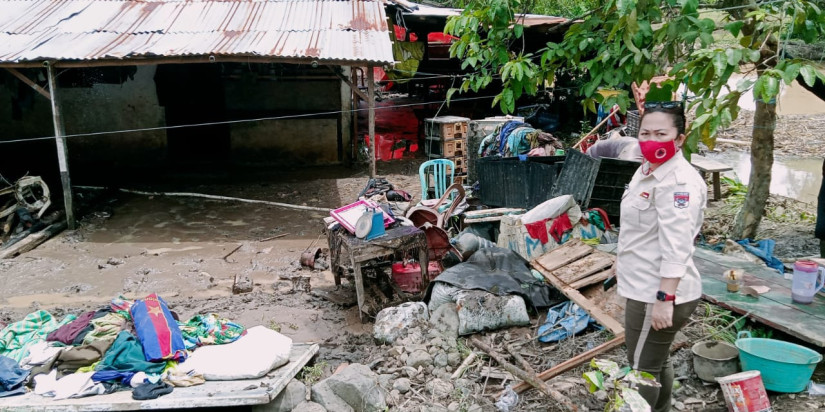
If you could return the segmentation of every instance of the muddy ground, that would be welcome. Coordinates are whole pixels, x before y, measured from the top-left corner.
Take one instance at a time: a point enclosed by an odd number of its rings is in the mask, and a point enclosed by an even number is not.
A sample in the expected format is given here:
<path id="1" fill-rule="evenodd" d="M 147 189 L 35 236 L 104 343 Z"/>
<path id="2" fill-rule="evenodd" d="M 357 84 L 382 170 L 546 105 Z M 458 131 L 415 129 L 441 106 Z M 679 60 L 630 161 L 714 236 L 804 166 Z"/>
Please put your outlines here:
<path id="1" fill-rule="evenodd" d="M 332 274 L 327 270 L 302 270 L 297 262 L 302 251 L 314 246 L 327 247 L 321 235 L 323 212 L 291 210 L 278 207 L 203 199 L 137 195 L 114 192 L 80 191 L 80 197 L 97 198 L 85 212 L 76 231 L 66 231 L 32 251 L 13 259 L 0 261 L 0 324 L 16 321 L 34 309 L 45 308 L 58 315 L 77 313 L 103 305 L 119 293 L 134 299 L 158 292 L 183 319 L 198 313 L 214 312 L 249 327 L 260 324 L 274 328 L 297 341 L 322 343 L 318 359 L 328 376 L 342 363 L 362 362 L 368 364 L 384 356 L 388 348 L 373 344 L 371 323 L 362 323 L 355 307 L 332 303 L 323 297 L 335 289 Z M 250 171 L 201 176 L 173 176 L 131 188 L 155 191 L 194 192 L 329 208 L 352 202 L 368 179 L 363 171 L 337 167 L 268 172 Z M 609 339 L 606 333 L 594 331 L 555 346 L 535 343 L 530 337 L 543 318 L 536 317 L 532 327 L 500 331 L 490 339 L 521 344 L 525 352 L 532 353 L 535 369 L 541 371 Z M 687 410 L 725 410 L 719 388 L 702 386 L 691 372 L 689 349 L 681 349 L 673 353 L 682 389 L 676 392 L 677 407 Z M 580 374 L 587 369 L 586 365 L 552 380 L 552 386 L 579 403 L 597 410 L 604 406 L 604 399 L 587 393 Z M 379 164 L 379 172 L 397 186 L 419 197 L 417 169 L 420 159 Z M 509 380 L 480 376 L 480 366 L 467 373 L 480 390 L 463 396 L 459 405 L 466 405 L 467 397 L 486 410 L 493 410 L 489 394 L 499 392 Z M 818 410 L 825 402 L 800 395 L 792 399 L 785 395 L 774 399 L 775 410 Z M 515 411 L 555 410 L 558 406 L 534 389 L 523 394 Z M 763 226 L 787 228 L 785 234 L 770 233 L 781 245 L 793 238 L 808 238 L 807 228 L 780 222 Z M 236 275 L 246 275 L 254 281 L 254 291 L 246 294 L 232 295 L 232 285 Z M 411 410 L 429 401 L 410 397 L 395 404 L 396 410 Z M 717 202 L 708 218 L 712 222 L 725 220 L 724 202 Z M 813 249 L 794 247 L 779 250 L 791 256 L 813 254 Z M 309 294 L 292 281 L 297 277 L 309 276 L 312 290 Z M 624 363 L 624 349 L 617 349 L 603 356 Z M 703 331 L 686 331 L 686 340 L 701 339 Z M 339 294 L 355 297 L 352 288 L 346 281 Z"/>

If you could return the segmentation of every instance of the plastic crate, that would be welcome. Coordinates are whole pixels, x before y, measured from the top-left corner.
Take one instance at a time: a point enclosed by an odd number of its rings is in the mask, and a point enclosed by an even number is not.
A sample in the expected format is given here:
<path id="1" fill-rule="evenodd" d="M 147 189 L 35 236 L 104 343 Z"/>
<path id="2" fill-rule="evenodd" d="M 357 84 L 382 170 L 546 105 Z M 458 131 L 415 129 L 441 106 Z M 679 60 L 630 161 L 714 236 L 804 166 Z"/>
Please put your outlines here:
<path id="1" fill-rule="evenodd" d="M 530 157 L 523 161 L 516 157 L 507 158 L 491 157 L 477 159 L 475 163 L 477 169 L 480 185 L 480 198 L 483 204 L 495 207 L 508 207 L 529 209 L 551 198 L 553 184 L 561 168 L 565 156 L 551 156 L 549 157 Z"/>
<path id="2" fill-rule="evenodd" d="M 606 158 L 602 158 L 600 163 L 598 172 L 596 176 L 588 207 L 592 208 L 596 207 L 605 210 L 611 223 L 615 225 L 619 225 L 621 199 L 627 185 L 630 181 L 638 168 L 641 165 L 637 162 Z"/>

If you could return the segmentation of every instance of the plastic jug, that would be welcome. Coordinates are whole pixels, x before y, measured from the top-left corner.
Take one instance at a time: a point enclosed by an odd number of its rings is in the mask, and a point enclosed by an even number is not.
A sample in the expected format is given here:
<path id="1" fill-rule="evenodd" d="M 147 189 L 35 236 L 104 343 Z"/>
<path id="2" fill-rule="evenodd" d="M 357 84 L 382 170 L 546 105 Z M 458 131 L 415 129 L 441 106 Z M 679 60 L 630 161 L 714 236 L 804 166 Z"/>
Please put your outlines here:
<path id="1" fill-rule="evenodd" d="M 792 300 L 797 303 L 810 304 L 813 300 L 814 295 L 822 289 L 825 284 L 825 268 L 821 268 L 814 261 L 801 260 L 803 261 L 797 261 L 794 265 L 792 285 Z"/>

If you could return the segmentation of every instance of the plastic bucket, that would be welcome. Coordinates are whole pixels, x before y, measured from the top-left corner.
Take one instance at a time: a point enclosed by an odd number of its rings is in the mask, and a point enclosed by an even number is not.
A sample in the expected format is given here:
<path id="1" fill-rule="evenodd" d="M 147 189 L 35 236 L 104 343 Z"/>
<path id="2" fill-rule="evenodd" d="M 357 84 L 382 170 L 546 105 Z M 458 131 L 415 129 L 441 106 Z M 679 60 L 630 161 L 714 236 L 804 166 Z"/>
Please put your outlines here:
<path id="1" fill-rule="evenodd" d="M 761 378 L 759 371 L 747 371 L 715 379 L 720 385 L 729 412 L 756 412 L 771 411 L 771 405 Z"/>
<path id="2" fill-rule="evenodd" d="M 743 371 L 757 371 L 761 373 L 765 388 L 771 391 L 789 393 L 796 393 L 805 390 L 817 364 L 822 360 L 822 355 L 812 350 L 799 345 L 774 339 L 752 338 L 749 332 L 743 331 L 737 335 L 736 346 L 740 352 L 740 360 Z"/>
<path id="3" fill-rule="evenodd" d="M 715 382 L 716 378 L 728 376 L 739 372 L 739 352 L 736 347 L 726 342 L 714 341 L 712 342 L 697 342 L 692 348 L 694 370 L 700 379 L 707 382 Z"/>

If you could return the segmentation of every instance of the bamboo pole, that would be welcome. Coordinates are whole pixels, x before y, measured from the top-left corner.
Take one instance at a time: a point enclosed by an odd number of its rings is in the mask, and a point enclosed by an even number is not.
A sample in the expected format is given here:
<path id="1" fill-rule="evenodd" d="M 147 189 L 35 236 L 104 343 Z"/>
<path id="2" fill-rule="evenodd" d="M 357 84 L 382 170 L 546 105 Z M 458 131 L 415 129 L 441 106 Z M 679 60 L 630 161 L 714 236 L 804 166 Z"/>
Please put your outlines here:
<path id="1" fill-rule="evenodd" d="M 368 125 L 369 141 L 370 173 L 370 177 L 373 178 L 376 176 L 376 147 L 375 124 L 375 93 L 374 70 L 372 66 L 367 66 L 368 105 L 369 109 Z"/>
<path id="2" fill-rule="evenodd" d="M 594 132 L 598 130 L 601 126 L 607 122 L 612 115 L 618 112 L 619 108 L 615 108 L 617 109 L 612 110 L 608 115 L 591 130 L 580 139 L 572 148 L 579 148 L 582 143 Z"/>

